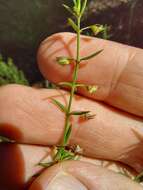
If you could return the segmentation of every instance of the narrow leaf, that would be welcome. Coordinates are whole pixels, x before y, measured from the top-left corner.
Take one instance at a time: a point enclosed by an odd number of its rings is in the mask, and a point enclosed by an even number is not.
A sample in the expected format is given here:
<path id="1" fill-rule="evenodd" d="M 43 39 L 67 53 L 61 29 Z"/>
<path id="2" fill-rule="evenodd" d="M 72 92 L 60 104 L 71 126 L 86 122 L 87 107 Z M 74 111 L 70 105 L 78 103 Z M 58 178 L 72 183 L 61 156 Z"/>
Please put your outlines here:
<path id="1" fill-rule="evenodd" d="M 103 51 L 103 50 L 104 49 L 100 50 L 86 57 L 81 58 L 81 62 L 82 61 L 88 60 L 93 58 L 99 54 Z"/>
<path id="2" fill-rule="evenodd" d="M 77 6 L 77 0 L 73 0 L 74 6 Z"/>
<path id="3" fill-rule="evenodd" d="M 85 115 L 91 112 L 89 111 L 74 111 L 69 114 L 71 115 Z"/>
<path id="4" fill-rule="evenodd" d="M 81 0 L 77 0 L 77 7 L 78 15 L 80 13 L 81 9 Z"/>
<path id="5" fill-rule="evenodd" d="M 86 8 L 87 2 L 87 0 L 84 0 L 81 10 L 81 16 L 82 16 Z"/>
<path id="6" fill-rule="evenodd" d="M 52 99 L 53 103 L 58 106 L 61 110 L 62 111 L 66 113 L 66 107 L 58 101 L 54 99 Z"/>
<path id="7" fill-rule="evenodd" d="M 85 117 L 85 119 L 90 120 L 91 119 L 95 119 L 93 118 L 97 115 L 93 114 L 86 114 Z"/>
<path id="8" fill-rule="evenodd" d="M 63 3 L 63 7 L 70 13 L 75 16 L 76 16 L 73 10 L 68 6 L 64 4 Z"/>
<path id="9" fill-rule="evenodd" d="M 0 136 L 0 143 L 14 143 L 15 141 L 10 139 L 6 137 Z"/>
<path id="10" fill-rule="evenodd" d="M 78 27 L 75 23 L 70 17 L 68 20 L 68 24 L 73 28 L 75 32 L 78 32 Z"/>
<path id="11" fill-rule="evenodd" d="M 76 83 L 76 85 L 74 86 L 79 87 L 86 87 L 86 85 L 84 84 Z"/>
<path id="12" fill-rule="evenodd" d="M 91 29 L 89 25 L 88 27 L 82 28 L 81 31 L 82 32 L 86 30 L 87 30 Z"/>
<path id="13" fill-rule="evenodd" d="M 73 159 L 74 155 L 70 150 L 65 150 L 65 148 L 62 152 L 61 156 L 61 160 L 69 160 Z"/>
<path id="14" fill-rule="evenodd" d="M 66 86 L 71 88 L 72 87 L 72 83 L 70 82 L 60 82 L 59 85 L 62 86 Z"/>
<path id="15" fill-rule="evenodd" d="M 54 165 L 54 162 L 51 162 L 47 163 L 39 163 L 38 165 L 43 167 L 46 168 L 51 166 Z"/>

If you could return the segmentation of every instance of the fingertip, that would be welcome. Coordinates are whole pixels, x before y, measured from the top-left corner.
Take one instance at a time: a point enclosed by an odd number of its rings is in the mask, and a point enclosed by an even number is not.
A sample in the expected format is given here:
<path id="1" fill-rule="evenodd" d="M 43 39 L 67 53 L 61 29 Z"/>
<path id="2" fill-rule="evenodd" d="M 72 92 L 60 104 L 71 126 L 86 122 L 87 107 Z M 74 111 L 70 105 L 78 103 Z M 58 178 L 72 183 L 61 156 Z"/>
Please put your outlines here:
<path id="1" fill-rule="evenodd" d="M 38 64 L 40 70 L 44 77 L 50 81 L 57 83 L 63 79 L 64 81 L 66 77 L 69 76 L 70 69 L 70 65 L 65 68 L 63 66 L 61 70 L 61 66 L 57 64 L 56 59 L 57 57 L 64 56 L 73 57 L 74 55 L 73 49 L 72 48 L 70 44 L 73 41 L 75 44 L 74 38 L 75 40 L 75 35 L 71 33 L 65 32 L 61 33 L 57 33 L 45 39 L 41 44 L 39 48 L 37 56 Z"/>
<path id="2" fill-rule="evenodd" d="M 88 190 L 86 189 L 93 190 L 93 189 L 100 190 L 98 189 L 103 190 L 107 188 L 111 190 L 120 189 L 128 190 L 129 189 L 133 190 L 136 189 L 141 190 L 142 188 L 140 185 L 134 182 L 128 178 L 120 174 L 115 173 L 102 167 L 99 167 L 88 163 L 77 161 L 69 161 L 59 164 L 57 164 L 46 170 L 36 179 L 32 185 L 29 190 L 36 190 L 34 189 L 42 190 L 56 190 L 60 189 L 65 190 L 69 189 L 74 190 Z"/>

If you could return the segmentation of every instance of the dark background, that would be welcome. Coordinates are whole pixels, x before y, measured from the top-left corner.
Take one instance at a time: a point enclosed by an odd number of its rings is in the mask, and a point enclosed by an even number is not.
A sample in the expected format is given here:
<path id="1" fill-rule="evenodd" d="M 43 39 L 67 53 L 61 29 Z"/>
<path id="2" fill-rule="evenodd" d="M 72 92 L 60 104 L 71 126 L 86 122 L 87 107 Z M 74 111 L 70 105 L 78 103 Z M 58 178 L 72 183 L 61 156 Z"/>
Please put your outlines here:
<path id="1" fill-rule="evenodd" d="M 12 57 L 17 66 L 24 71 L 29 80 L 33 83 L 41 80 L 42 78 L 38 70 L 36 62 L 36 53 L 39 45 L 42 40 L 48 36 L 56 32 L 65 31 L 69 30 L 66 24 L 66 18 L 68 15 L 61 5 L 63 3 L 71 3 L 71 0 L 0 0 L 0 52 L 3 56 L 8 57 Z M 84 19 L 84 24 L 95 24 L 93 23 L 107 24 L 111 27 L 110 32 L 110 39 L 116 41 L 135 46 L 143 48 L 143 0 L 89 0 L 87 12 Z"/>

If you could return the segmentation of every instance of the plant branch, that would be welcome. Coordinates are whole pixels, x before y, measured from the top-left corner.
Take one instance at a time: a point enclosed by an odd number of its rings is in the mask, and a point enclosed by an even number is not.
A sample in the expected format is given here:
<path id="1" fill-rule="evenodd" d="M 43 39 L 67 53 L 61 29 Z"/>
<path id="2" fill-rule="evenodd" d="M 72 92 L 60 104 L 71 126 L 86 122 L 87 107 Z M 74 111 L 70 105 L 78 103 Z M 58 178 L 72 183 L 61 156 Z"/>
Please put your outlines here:
<path id="1" fill-rule="evenodd" d="M 77 19 L 77 49 L 76 64 L 74 70 L 72 83 L 71 84 L 71 90 L 69 102 L 66 114 L 66 119 L 65 126 L 64 137 L 66 134 L 66 132 L 68 129 L 70 117 L 71 108 L 72 102 L 74 95 L 76 87 L 76 83 L 77 79 L 79 66 L 80 62 L 80 23 L 81 19 L 79 16 Z M 63 146 L 67 145 L 63 142 L 62 145 Z"/>

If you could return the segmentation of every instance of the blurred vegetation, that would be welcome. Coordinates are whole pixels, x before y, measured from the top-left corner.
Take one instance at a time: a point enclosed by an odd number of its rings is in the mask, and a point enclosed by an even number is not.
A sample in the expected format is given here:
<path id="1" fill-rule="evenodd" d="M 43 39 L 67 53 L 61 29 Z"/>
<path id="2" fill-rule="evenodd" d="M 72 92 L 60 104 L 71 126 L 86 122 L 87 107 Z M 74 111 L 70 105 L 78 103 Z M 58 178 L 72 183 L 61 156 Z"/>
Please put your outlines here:
<path id="1" fill-rule="evenodd" d="M 4 61 L 3 57 L 0 54 L 0 86 L 3 85 L 16 83 L 17 84 L 29 85 L 29 83 L 24 74 L 23 71 L 19 70 L 15 65 L 13 62 L 14 61 L 10 58 L 7 59 L 7 61 Z"/>

